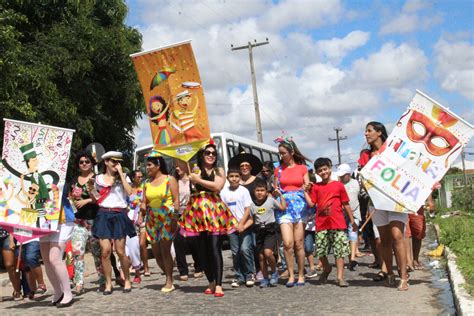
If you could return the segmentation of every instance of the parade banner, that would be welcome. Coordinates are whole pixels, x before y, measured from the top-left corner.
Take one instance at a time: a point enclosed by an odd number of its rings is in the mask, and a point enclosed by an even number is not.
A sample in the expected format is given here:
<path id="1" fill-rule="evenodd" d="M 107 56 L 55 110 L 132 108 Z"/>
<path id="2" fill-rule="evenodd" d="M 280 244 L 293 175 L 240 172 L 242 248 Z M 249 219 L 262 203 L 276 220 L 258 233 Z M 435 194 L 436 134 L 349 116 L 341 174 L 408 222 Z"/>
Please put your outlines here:
<path id="1" fill-rule="evenodd" d="M 4 119 L 5 126 L 4 131 L 4 139 L 0 169 L 0 226 L 11 233 L 20 243 L 49 234 L 57 230 L 60 217 L 61 203 L 61 195 L 65 181 L 73 134 L 73 130 L 12 120 Z"/>
<path id="2" fill-rule="evenodd" d="M 186 41 L 168 46 L 131 55 L 142 88 L 153 141 L 154 149 L 166 155 L 187 161 L 202 147 L 210 140 L 210 133 L 206 105 L 200 78 L 190 41 Z"/>
<path id="3" fill-rule="evenodd" d="M 376 209 L 408 213 L 415 213 L 423 205 L 430 194 L 435 183 L 440 181 L 473 135 L 474 130 L 473 126 L 423 93 L 418 90 L 405 113 L 401 116 L 392 132 L 380 150 L 366 165 L 360 172 L 365 186 Z"/>

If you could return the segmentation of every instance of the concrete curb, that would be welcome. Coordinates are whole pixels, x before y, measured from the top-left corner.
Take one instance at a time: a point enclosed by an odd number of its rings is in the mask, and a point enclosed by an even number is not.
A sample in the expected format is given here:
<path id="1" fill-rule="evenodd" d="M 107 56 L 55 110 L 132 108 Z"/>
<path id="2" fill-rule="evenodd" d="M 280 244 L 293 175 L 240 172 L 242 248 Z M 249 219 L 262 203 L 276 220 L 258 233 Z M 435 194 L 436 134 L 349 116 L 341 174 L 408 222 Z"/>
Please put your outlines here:
<path id="1" fill-rule="evenodd" d="M 462 316 L 465 315 L 474 315 L 474 300 L 467 292 L 462 285 L 465 284 L 465 280 L 463 276 L 457 266 L 456 261 L 457 257 L 446 245 L 445 247 L 444 256 L 447 261 L 447 267 L 449 279 L 454 298 L 454 301 L 458 315 Z M 438 224 L 433 224 L 436 233 L 436 237 L 439 244 L 440 228 Z"/>

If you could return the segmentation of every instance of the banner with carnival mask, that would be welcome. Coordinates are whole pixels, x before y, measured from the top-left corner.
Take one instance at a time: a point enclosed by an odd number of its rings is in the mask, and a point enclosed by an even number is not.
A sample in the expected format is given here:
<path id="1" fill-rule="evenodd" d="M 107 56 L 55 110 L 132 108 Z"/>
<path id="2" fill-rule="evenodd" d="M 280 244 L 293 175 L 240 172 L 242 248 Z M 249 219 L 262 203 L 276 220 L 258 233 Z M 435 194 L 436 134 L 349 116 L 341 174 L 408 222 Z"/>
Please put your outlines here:
<path id="1" fill-rule="evenodd" d="M 142 89 L 151 131 L 154 149 L 163 154 L 185 161 L 191 159 L 199 149 L 209 142 L 210 134 L 206 105 L 198 69 L 193 52 L 190 41 L 186 41 L 155 49 L 131 55 Z"/>
<path id="2" fill-rule="evenodd" d="M 21 242 L 46 235 L 57 230 L 60 217 L 61 203 L 61 195 L 65 182 L 73 134 L 73 130 L 25 122 L 4 119 L 4 140 L 2 154 L 2 159 L 0 163 L 0 225 L 15 236 L 17 240 Z"/>
<path id="3" fill-rule="evenodd" d="M 423 205 L 430 194 L 435 183 L 440 181 L 461 152 L 463 147 L 468 143 L 474 132 L 473 126 L 423 93 L 418 90 L 405 113 L 401 116 L 392 132 L 378 153 L 374 155 L 361 171 L 363 182 L 376 209 L 409 213 L 415 213 Z"/>

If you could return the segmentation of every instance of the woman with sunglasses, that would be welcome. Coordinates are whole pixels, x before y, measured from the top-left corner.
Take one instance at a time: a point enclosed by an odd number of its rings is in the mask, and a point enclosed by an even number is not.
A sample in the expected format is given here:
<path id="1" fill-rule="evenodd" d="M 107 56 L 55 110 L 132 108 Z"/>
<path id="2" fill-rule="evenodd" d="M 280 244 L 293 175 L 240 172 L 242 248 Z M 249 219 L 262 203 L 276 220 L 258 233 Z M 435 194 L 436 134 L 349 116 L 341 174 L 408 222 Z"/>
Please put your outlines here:
<path id="1" fill-rule="evenodd" d="M 179 200 L 178 183 L 174 178 L 169 176 L 164 158 L 157 151 L 153 150 L 148 156 L 146 160 L 146 170 L 150 180 L 145 184 L 144 191 L 144 198 L 141 208 L 141 217 L 146 214 L 146 226 L 147 239 L 151 242 L 153 254 L 159 267 L 162 269 L 166 276 L 165 284 L 160 291 L 167 293 L 175 290 L 173 283 L 173 259 L 171 253 L 171 249 L 173 232 L 176 227 L 176 221 L 173 217 L 174 213 L 179 211 Z"/>
<path id="2" fill-rule="evenodd" d="M 92 230 L 93 235 L 100 240 L 102 264 L 106 281 L 105 289 L 102 295 L 108 295 L 112 294 L 112 281 L 111 274 L 112 270 L 110 258 L 112 251 L 112 241 L 120 261 L 124 277 L 124 284 L 123 293 L 130 293 L 132 289 L 129 275 L 130 261 L 126 255 L 125 248 L 126 236 L 132 237 L 136 236 L 136 232 L 132 222 L 127 216 L 128 206 L 127 198 L 132 193 L 132 189 L 126 178 L 121 166 L 122 156 L 122 152 L 110 151 L 102 156 L 105 166 L 103 174 L 97 176 L 95 180 L 95 187 L 98 192 L 97 202 L 99 209 Z"/>
<path id="3" fill-rule="evenodd" d="M 71 182 L 69 197 L 73 205 L 76 209 L 74 230 L 71 238 L 74 266 L 74 277 L 73 281 L 75 288 L 76 295 L 80 295 L 84 293 L 84 273 L 85 269 L 84 256 L 87 243 L 88 243 L 92 253 L 99 279 L 99 287 L 103 289 L 105 285 L 105 279 L 103 273 L 101 262 L 101 253 L 99 240 L 89 234 L 98 210 L 95 198 L 91 193 L 91 187 L 89 183 L 95 176 L 93 169 L 95 161 L 90 152 L 82 151 L 76 155 L 75 164 L 79 170 L 78 176 L 74 177 Z"/>
<path id="4" fill-rule="evenodd" d="M 237 223 L 231 212 L 221 199 L 219 193 L 225 185 L 225 176 L 223 168 L 217 166 L 217 149 L 212 141 L 197 153 L 198 169 L 188 176 L 195 187 L 195 191 L 191 196 L 190 200 L 179 221 L 181 232 L 185 237 L 193 237 L 190 241 L 196 243 L 196 247 L 199 249 L 200 261 L 204 270 L 209 283 L 208 288 L 203 292 L 206 294 L 212 294 L 216 297 L 223 297 L 224 293 L 222 287 L 223 263 L 222 252 L 222 235 L 233 232 L 236 229 Z"/>
<path id="5" fill-rule="evenodd" d="M 275 214 L 280 227 L 283 242 L 284 254 L 288 271 L 288 278 L 287 287 L 300 286 L 305 286 L 304 269 L 304 264 L 305 256 L 304 247 L 305 217 L 306 219 L 307 204 L 304 198 L 304 188 L 310 185 L 308 170 L 305 164 L 306 157 L 302 155 L 292 140 L 279 138 L 275 141 L 279 143 L 278 149 L 280 156 L 280 166 L 275 169 L 274 174 L 274 187 L 279 189 L 286 201 L 287 205 L 287 210 Z M 294 267 L 294 260 L 295 252 L 298 268 L 298 278 L 295 282 Z"/>

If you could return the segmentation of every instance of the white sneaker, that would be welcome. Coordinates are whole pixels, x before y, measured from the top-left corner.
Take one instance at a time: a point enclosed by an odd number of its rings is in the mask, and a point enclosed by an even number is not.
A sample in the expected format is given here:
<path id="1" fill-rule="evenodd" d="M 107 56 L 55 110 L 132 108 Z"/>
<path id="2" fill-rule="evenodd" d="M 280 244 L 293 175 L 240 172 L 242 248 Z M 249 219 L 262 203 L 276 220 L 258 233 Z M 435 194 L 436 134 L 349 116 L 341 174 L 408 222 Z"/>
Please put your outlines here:
<path id="1" fill-rule="evenodd" d="M 238 288 L 240 285 L 239 281 L 235 280 L 233 280 L 231 284 L 231 287 L 236 288 Z"/>
<path id="2" fill-rule="evenodd" d="M 250 287 L 254 286 L 255 282 L 254 280 L 250 279 L 246 281 L 246 286 Z"/>

